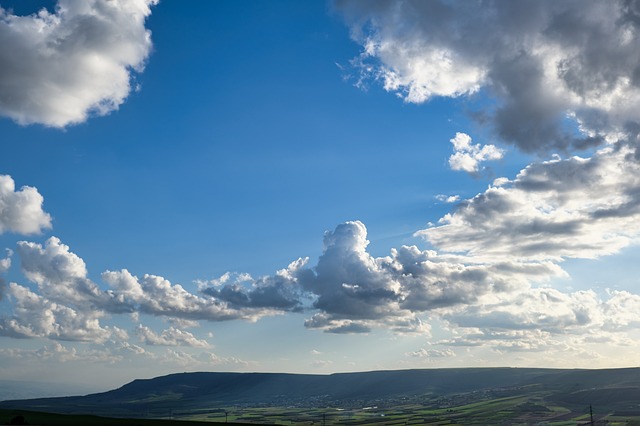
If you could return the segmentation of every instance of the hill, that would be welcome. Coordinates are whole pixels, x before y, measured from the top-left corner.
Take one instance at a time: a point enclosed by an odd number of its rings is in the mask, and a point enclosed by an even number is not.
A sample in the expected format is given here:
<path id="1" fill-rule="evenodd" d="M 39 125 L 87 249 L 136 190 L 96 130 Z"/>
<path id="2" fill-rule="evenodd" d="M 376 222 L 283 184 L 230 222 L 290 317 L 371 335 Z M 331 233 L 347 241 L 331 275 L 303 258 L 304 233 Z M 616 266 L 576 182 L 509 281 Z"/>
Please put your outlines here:
<path id="1" fill-rule="evenodd" d="M 315 409 L 323 407 L 334 407 L 343 410 L 360 410 L 367 407 L 387 408 L 409 406 L 444 410 L 483 402 L 509 399 L 517 402 L 517 410 L 545 411 L 545 407 L 561 407 L 563 413 L 584 413 L 591 404 L 609 415 L 622 414 L 640 416 L 640 369 L 574 370 L 518 368 L 471 368 L 467 369 L 437 369 L 378 371 L 324 375 L 266 373 L 224 373 L 206 372 L 174 374 L 146 380 L 136 380 L 112 391 L 84 396 L 5 401 L 0 402 L 0 408 L 25 409 L 68 414 L 79 413 L 129 417 L 186 417 L 199 413 L 209 413 L 211 417 L 219 417 L 232 407 L 295 407 L 299 409 Z"/>

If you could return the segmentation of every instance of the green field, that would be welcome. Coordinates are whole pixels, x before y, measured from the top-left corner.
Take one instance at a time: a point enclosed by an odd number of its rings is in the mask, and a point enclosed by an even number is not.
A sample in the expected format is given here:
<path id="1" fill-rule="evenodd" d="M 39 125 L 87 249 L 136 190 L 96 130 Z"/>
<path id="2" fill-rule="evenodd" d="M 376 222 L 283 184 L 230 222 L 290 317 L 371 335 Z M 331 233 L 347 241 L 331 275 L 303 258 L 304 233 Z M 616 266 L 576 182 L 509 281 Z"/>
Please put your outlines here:
<path id="1" fill-rule="evenodd" d="M 449 425 L 520 425 L 543 424 L 553 426 L 585 425 L 590 423 L 589 407 L 585 407 L 580 411 L 547 404 L 542 394 L 531 394 L 486 399 L 471 403 L 437 408 L 427 405 L 414 404 L 384 407 L 373 406 L 356 409 L 344 409 L 335 407 L 315 408 L 269 407 L 237 407 L 184 410 L 177 412 L 168 412 L 159 418 L 126 419 L 84 415 L 67 415 L 18 410 L 0 410 L 0 424 L 8 424 L 11 419 L 19 415 L 23 416 L 29 424 L 57 426 L 89 425 L 140 426 L 200 426 L 213 423 L 286 425 L 381 425 Z M 612 413 L 599 413 L 595 411 L 594 416 L 596 424 L 619 425 L 640 425 L 640 414 L 636 416 L 617 416 Z"/>
<path id="2" fill-rule="evenodd" d="M 501 424 L 514 425 L 546 424 L 552 426 L 590 424 L 589 406 L 575 410 L 550 404 L 545 400 L 543 394 L 531 394 L 494 398 L 488 398 L 472 403 L 436 408 L 429 404 L 423 405 L 414 404 L 382 407 L 375 406 L 357 409 L 346 409 L 335 407 L 312 408 L 272 407 L 228 407 L 226 410 L 228 422 L 285 425 L 408 425 L 497 425 Z M 174 413 L 175 417 L 183 420 L 225 423 L 225 411 L 214 408 L 208 410 Z M 617 416 L 609 412 L 599 412 L 595 410 L 594 415 L 595 424 L 620 425 L 640 425 L 640 415 Z"/>
<path id="3" fill-rule="evenodd" d="M 376 407 L 368 409 L 344 409 L 327 407 L 321 409 L 276 407 L 262 408 L 228 408 L 228 421 L 251 423 L 285 425 L 293 424 L 298 425 L 448 425 L 519 425 L 542 424 L 555 426 L 589 424 L 590 420 L 589 407 L 584 407 L 583 412 L 573 412 L 567 408 L 547 405 L 542 401 L 533 401 L 525 396 L 493 399 L 466 405 L 437 409 L 416 405 L 382 408 Z M 640 416 L 615 416 L 610 413 L 594 413 L 595 424 L 620 425 L 640 425 Z M 208 422 L 225 422 L 224 416 L 218 413 L 202 414 L 181 415 L 181 419 Z"/>

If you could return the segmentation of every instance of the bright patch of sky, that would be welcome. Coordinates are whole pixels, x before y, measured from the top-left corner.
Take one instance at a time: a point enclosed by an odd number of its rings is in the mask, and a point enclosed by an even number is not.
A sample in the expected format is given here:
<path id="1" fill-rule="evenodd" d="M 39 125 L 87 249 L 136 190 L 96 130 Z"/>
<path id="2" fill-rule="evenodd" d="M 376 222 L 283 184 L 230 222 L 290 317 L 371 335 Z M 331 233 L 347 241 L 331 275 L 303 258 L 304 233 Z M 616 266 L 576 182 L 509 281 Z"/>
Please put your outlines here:
<path id="1" fill-rule="evenodd" d="M 210 2 L 181 3 L 149 0 L 28 2 L 0 0 L 0 132 L 0 361 L 0 374 L 7 380 L 44 380 L 107 389 L 137 378 L 191 370 L 330 372 L 423 367 L 484 366 L 611 367 L 636 365 L 640 303 L 637 268 L 640 204 L 638 42 L 640 11 L 632 1 L 494 2 L 490 6 L 450 1 Z"/>

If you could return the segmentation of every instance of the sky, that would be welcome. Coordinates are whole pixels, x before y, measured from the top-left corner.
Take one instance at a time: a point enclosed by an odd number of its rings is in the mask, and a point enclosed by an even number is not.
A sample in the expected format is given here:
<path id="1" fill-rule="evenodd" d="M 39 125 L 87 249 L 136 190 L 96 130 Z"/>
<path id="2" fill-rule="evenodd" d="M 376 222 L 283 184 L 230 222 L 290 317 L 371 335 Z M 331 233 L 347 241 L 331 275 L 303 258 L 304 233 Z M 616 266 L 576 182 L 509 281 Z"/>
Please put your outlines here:
<path id="1" fill-rule="evenodd" d="M 45 382 L 60 384 L 56 392 L 109 390 L 135 379 L 186 371 L 259 371 L 321 374 L 382 369 L 480 367 L 612 368 L 638 366 L 640 305 L 640 1 L 548 1 L 265 1 L 69 0 L 0 0 L 0 380 L 21 383 Z"/>

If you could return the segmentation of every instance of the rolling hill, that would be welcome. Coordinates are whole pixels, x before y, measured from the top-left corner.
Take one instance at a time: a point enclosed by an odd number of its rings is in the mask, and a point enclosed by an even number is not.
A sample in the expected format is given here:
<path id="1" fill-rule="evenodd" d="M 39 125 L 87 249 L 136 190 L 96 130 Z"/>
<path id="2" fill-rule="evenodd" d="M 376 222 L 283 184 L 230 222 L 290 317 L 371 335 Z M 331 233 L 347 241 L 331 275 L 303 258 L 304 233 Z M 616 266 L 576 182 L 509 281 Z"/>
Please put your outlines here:
<path id="1" fill-rule="evenodd" d="M 26 409 L 68 414 L 83 413 L 117 416 L 142 417 L 159 413 L 195 413 L 199 411 L 222 412 L 229 407 L 294 407 L 301 408 L 338 407 L 349 410 L 368 406 L 385 407 L 410 405 L 440 409 L 518 396 L 521 408 L 542 405 L 561 407 L 568 412 L 584 413 L 585 407 L 592 405 L 613 415 L 617 412 L 640 416 L 640 369 L 575 370 L 518 368 L 470 368 L 466 369 L 437 369 L 378 371 L 324 375 L 266 373 L 226 373 L 204 372 L 175 374 L 144 380 L 136 380 L 112 391 L 83 396 L 6 401 L 0 402 L 0 408 Z"/>

